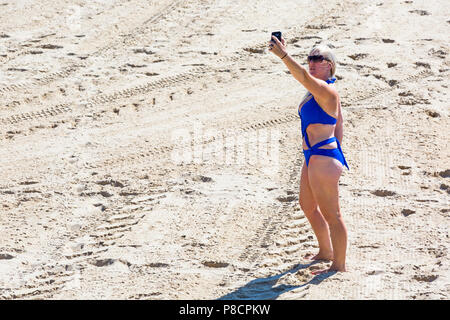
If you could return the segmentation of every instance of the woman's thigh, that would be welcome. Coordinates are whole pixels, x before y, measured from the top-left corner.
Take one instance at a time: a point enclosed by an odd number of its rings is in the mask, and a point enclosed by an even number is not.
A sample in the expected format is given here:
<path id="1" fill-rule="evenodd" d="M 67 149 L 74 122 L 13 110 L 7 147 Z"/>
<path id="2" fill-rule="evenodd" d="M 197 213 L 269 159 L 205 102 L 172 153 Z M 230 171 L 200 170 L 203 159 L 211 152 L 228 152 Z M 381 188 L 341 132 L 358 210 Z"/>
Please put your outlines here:
<path id="1" fill-rule="evenodd" d="M 301 208 L 305 213 L 309 213 L 314 211 L 318 206 L 311 189 L 309 184 L 308 169 L 305 162 L 303 165 L 301 172 L 300 185 L 299 196 L 299 200 Z"/>
<path id="2" fill-rule="evenodd" d="M 310 160 L 308 170 L 309 185 L 312 193 L 322 213 L 327 220 L 338 217 L 340 216 L 339 197 L 339 180 L 343 170 L 342 164 L 337 160 L 333 158 L 324 156 L 313 155 Z"/>

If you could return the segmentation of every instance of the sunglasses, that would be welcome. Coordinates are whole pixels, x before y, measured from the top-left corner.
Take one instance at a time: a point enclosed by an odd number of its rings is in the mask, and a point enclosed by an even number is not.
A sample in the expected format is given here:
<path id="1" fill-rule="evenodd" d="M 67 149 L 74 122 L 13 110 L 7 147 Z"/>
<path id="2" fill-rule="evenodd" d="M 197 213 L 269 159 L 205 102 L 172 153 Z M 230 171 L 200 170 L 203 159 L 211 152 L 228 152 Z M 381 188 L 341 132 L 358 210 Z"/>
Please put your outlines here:
<path id="1" fill-rule="evenodd" d="M 312 62 L 310 61 L 317 62 L 322 62 L 324 60 L 330 61 L 327 59 L 322 55 L 315 55 L 313 56 L 308 56 L 307 58 L 308 62 Z"/>

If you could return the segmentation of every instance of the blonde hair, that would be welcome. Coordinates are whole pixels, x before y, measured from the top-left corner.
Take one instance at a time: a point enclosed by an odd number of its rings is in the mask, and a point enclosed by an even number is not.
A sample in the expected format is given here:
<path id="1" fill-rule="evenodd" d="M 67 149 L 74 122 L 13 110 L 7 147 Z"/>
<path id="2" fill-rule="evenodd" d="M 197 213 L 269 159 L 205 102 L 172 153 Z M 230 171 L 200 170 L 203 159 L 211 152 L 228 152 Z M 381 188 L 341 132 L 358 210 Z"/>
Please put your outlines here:
<path id="1" fill-rule="evenodd" d="M 309 54 L 310 55 L 321 55 L 330 62 L 332 66 L 331 69 L 331 73 L 330 77 L 334 77 L 336 70 L 336 57 L 332 51 L 331 48 L 325 45 L 318 45 L 313 47 Z"/>

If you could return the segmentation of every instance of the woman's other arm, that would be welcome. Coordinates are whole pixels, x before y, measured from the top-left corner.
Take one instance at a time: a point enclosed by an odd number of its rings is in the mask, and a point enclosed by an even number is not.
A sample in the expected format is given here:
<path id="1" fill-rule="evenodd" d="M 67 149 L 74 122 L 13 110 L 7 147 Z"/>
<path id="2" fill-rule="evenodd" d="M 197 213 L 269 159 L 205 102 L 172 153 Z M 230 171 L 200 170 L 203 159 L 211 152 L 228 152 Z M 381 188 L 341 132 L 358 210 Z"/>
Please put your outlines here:
<path id="1" fill-rule="evenodd" d="M 338 116 L 335 128 L 334 134 L 340 144 L 342 144 L 343 134 L 343 117 L 342 115 L 340 103 L 339 102 L 338 111 Z"/>

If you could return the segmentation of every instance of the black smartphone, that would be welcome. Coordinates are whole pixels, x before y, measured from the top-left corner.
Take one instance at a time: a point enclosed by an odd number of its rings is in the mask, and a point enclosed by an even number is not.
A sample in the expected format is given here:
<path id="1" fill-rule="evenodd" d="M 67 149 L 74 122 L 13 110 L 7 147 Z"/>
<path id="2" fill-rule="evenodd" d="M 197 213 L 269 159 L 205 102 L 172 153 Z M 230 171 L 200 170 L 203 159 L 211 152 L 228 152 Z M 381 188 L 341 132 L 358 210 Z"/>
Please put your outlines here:
<path id="1" fill-rule="evenodd" d="M 281 42 L 281 31 L 276 31 L 278 32 L 272 32 L 272 36 L 273 36 L 277 37 L 280 42 Z M 271 41 L 273 41 L 272 39 L 271 37 Z"/>

